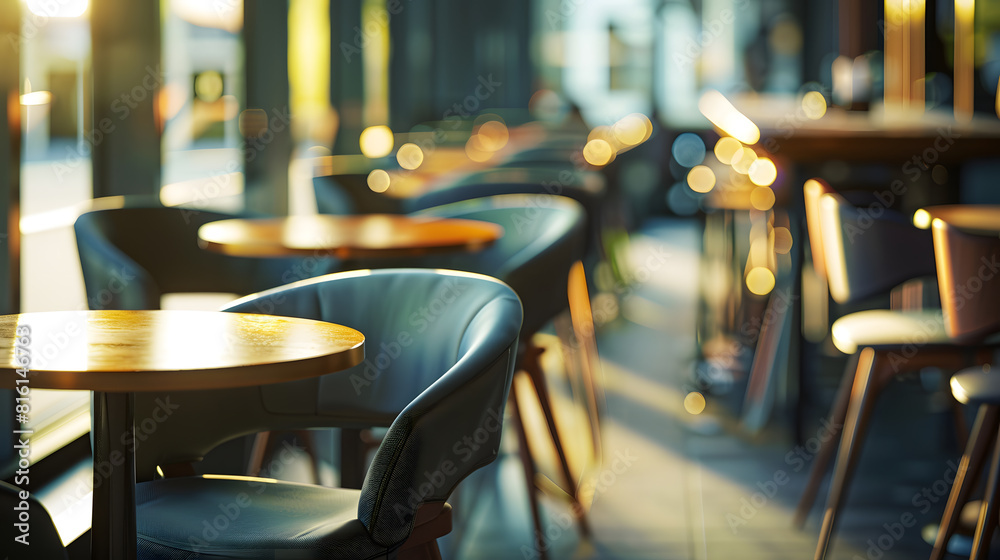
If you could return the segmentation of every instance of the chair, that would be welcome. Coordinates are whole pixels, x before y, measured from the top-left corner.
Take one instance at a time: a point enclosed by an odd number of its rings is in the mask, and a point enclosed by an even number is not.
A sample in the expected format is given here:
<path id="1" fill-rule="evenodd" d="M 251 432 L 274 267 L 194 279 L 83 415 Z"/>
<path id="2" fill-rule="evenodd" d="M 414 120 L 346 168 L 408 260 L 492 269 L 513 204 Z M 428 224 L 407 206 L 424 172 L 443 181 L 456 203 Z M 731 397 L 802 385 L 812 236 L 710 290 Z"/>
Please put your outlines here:
<path id="1" fill-rule="evenodd" d="M 137 479 L 146 480 L 137 487 L 139 548 L 141 558 L 235 557 L 440 558 L 435 539 L 450 531 L 451 509 L 446 500 L 460 480 L 498 457 L 503 411 L 511 381 L 522 312 L 516 294 L 500 281 L 479 275 L 450 271 L 392 269 L 333 274 L 291 284 L 236 301 L 225 310 L 236 312 L 260 312 L 329 321 L 354 327 L 366 335 L 367 360 L 348 370 L 312 380 L 234 390 L 136 395 L 136 418 L 154 410 L 156 399 L 171 398 L 175 413 L 137 447 Z M 157 466 L 197 461 L 225 440 L 263 430 L 373 425 L 390 426 L 360 490 L 311 486 L 252 477 L 192 476 L 153 480 Z"/>
<path id="2" fill-rule="evenodd" d="M 282 258 L 256 259 L 229 256 L 210 252 L 199 247 L 197 233 L 199 227 L 209 221 L 238 217 L 217 212 L 177 207 L 163 207 L 152 197 L 126 197 L 124 201 L 106 200 L 95 201 L 95 209 L 81 215 L 74 225 L 89 309 L 159 309 L 161 295 L 171 293 L 219 292 L 245 295 L 326 272 L 330 263 L 321 259 Z"/>
<path id="3" fill-rule="evenodd" d="M 235 257 L 212 252 L 199 247 L 197 232 L 201 225 L 216 220 L 239 217 L 222 213 L 188 208 L 162 206 L 155 197 L 134 197 L 100 199 L 94 202 L 94 209 L 81 215 L 74 225 L 89 309 L 160 309 L 163 294 L 216 292 L 245 295 L 327 272 L 333 264 L 326 258 L 255 258 Z M 253 458 L 263 456 L 265 441 L 259 437 L 254 446 Z M 249 470 L 254 471 L 259 460 L 251 462 Z M 306 438 L 308 449 L 313 449 L 311 438 Z"/>
<path id="4" fill-rule="evenodd" d="M 997 276 L 989 267 L 1000 259 L 1000 241 L 994 231 L 990 236 L 964 230 L 952 223 L 952 218 L 961 218 L 962 213 L 973 207 L 957 205 L 927 208 L 933 219 L 932 226 L 942 304 L 946 319 L 945 325 L 949 334 L 962 338 L 988 336 L 1000 330 L 1000 288 L 990 284 Z M 955 532 L 963 505 L 967 503 L 987 457 L 992 449 L 993 457 L 983 504 L 970 558 L 984 558 L 988 555 L 990 540 L 998 522 L 997 511 L 1000 476 L 1000 448 L 995 442 L 1000 421 L 997 376 L 973 367 L 955 375 L 951 382 L 953 397 L 965 404 L 979 404 L 979 410 L 948 499 L 931 555 L 932 560 L 943 558 L 949 540 Z M 990 337 L 992 343 L 997 337 Z"/>
<path id="5" fill-rule="evenodd" d="M 566 166 L 555 165 L 536 167 L 508 167 L 487 169 L 460 176 L 454 180 L 439 185 L 425 194 L 407 200 L 405 208 L 410 212 L 419 211 L 469 199 L 506 194 L 544 194 L 562 196 L 574 199 L 582 205 L 585 211 L 585 226 L 588 233 L 586 250 L 587 254 L 602 250 L 602 230 L 607 188 L 605 179 L 601 174 L 593 171 L 582 171 L 571 169 L 568 161 Z"/>
<path id="6" fill-rule="evenodd" d="M 39 559 L 52 560 L 65 559 L 67 556 L 60 537 L 47 510 L 35 498 L 29 495 L 24 500 L 21 495 L 21 489 L 0 480 L 0 506 L 4 515 L 0 519 L 0 536 L 3 540 L 5 557 L 11 560 L 35 560 Z M 14 540 L 18 537 L 25 538 L 27 545 Z M 21 517 L 22 512 L 26 514 L 26 518 Z M 17 524 L 24 524 L 20 528 Z"/>
<path id="7" fill-rule="evenodd" d="M 532 337 L 557 316 L 570 307 L 571 289 L 575 298 L 589 303 L 580 267 L 576 264 L 583 255 L 585 214 L 580 204 L 568 198 L 545 195 L 509 194 L 457 202 L 419 212 L 412 215 L 481 220 L 504 226 L 505 234 L 491 246 L 478 252 L 438 254 L 387 261 L 363 260 L 353 263 L 362 267 L 406 266 L 463 270 L 497 277 L 512 287 L 524 304 L 524 322 L 522 327 L 518 369 L 526 372 L 540 404 L 554 445 L 566 491 L 572 502 L 582 531 L 589 533 L 581 501 L 580 487 L 570 468 L 565 448 L 556 425 L 548 383 L 539 361 L 542 350 L 532 342 Z M 599 456 L 600 444 L 598 420 L 600 396 L 596 376 L 596 348 L 584 348 L 590 353 L 582 372 L 594 447 Z M 534 488 L 535 474 L 534 461 L 530 455 L 522 455 L 530 492 L 530 501 L 537 532 L 544 534 Z M 523 453 L 528 451 L 527 436 L 521 422 L 516 394 L 512 398 Z M 581 316 L 573 318 L 579 324 Z"/>
<path id="8" fill-rule="evenodd" d="M 810 477 L 796 512 L 795 522 L 799 527 L 804 524 L 826 469 L 838 445 L 835 468 L 825 508 L 816 558 L 824 558 L 832 540 L 836 518 L 846 493 L 877 396 L 890 380 L 900 374 L 934 366 L 954 371 L 970 364 L 971 357 L 985 343 L 980 336 L 953 336 L 945 329 L 945 318 L 940 310 L 903 311 L 875 309 L 848 314 L 834 322 L 831 332 L 834 343 L 840 351 L 854 356 L 843 379 L 831 413 L 832 425 L 843 425 L 843 431 L 824 443 L 816 455 Z M 840 303 L 851 302 L 883 291 L 909 278 L 934 272 L 933 243 L 927 232 L 913 228 L 902 216 L 883 206 L 856 207 L 817 181 L 814 185 L 806 189 L 807 221 L 820 226 L 821 251 L 832 297 Z M 810 239 L 818 235 L 814 227 L 810 227 Z M 964 424 L 959 420 L 958 431 L 964 434 Z"/>

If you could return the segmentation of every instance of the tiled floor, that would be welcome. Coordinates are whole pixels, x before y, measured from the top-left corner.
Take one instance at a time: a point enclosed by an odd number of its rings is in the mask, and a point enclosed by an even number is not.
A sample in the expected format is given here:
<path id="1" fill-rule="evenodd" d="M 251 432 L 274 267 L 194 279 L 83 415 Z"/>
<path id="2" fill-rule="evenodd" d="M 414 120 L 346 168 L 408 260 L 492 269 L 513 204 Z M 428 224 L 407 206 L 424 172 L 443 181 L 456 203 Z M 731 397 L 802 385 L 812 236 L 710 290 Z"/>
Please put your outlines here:
<path id="1" fill-rule="evenodd" d="M 810 468 L 808 449 L 797 455 L 791 437 L 776 423 L 754 438 L 740 430 L 727 411 L 710 399 L 707 412 L 694 417 L 681 405 L 694 368 L 700 229 L 695 222 L 661 221 L 634 236 L 631 249 L 639 262 L 651 250 L 666 251 L 668 263 L 647 281 L 620 293 L 624 317 L 600 330 L 599 341 L 607 393 L 604 468 L 619 467 L 597 494 L 590 517 L 594 537 L 586 542 L 566 520 L 567 507 L 553 500 L 545 500 L 550 558 L 593 559 L 812 559 L 820 518 L 818 503 L 804 531 L 792 529 L 791 516 Z M 950 464 L 958 458 L 941 394 L 922 388 L 934 375 L 926 375 L 924 380 L 910 379 L 892 385 L 880 401 L 830 558 L 888 560 L 927 557 L 930 548 L 919 537 L 923 527 L 938 520 L 943 503 L 940 479 L 950 478 Z M 470 480 L 475 506 L 455 512 L 470 520 L 467 529 L 445 544 L 445 557 L 473 560 L 534 558 L 522 471 L 511 453 Z M 828 406 L 829 390 L 818 395 L 811 416 L 817 421 Z M 898 524 L 910 514 L 917 522 L 909 528 Z M 613 459 L 628 456 L 628 466 Z M 833 379 L 818 387 L 832 389 Z"/>

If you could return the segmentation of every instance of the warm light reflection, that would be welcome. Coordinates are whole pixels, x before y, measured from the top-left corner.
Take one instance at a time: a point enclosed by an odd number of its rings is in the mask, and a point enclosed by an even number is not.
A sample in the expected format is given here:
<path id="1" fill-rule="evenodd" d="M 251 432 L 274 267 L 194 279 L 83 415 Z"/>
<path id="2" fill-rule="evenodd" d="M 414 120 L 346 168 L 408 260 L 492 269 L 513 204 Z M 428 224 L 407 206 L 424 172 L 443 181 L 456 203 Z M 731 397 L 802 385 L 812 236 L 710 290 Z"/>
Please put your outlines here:
<path id="1" fill-rule="evenodd" d="M 499 121 L 491 120 L 482 124 L 479 128 L 475 136 L 478 137 L 479 147 L 486 151 L 497 151 L 506 146 L 509 138 L 509 133 L 505 124 Z"/>
<path id="2" fill-rule="evenodd" d="M 610 144 L 604 139 L 597 138 L 588 141 L 583 150 L 584 159 L 590 164 L 594 166 L 603 166 L 608 164 L 614 157 L 614 151 Z"/>
<path id="3" fill-rule="evenodd" d="M 792 248 L 793 240 L 790 230 L 784 227 L 775 227 L 772 232 L 774 240 L 773 243 L 775 252 L 779 254 L 788 254 Z"/>
<path id="4" fill-rule="evenodd" d="M 777 177 L 777 170 L 773 161 L 768 158 L 759 158 L 752 162 L 748 170 L 748 174 L 750 179 L 755 185 L 767 187 L 773 184 Z"/>
<path id="5" fill-rule="evenodd" d="M 32 14 L 43 17 L 66 18 L 79 17 L 85 13 L 89 4 L 88 0 L 60 0 L 56 1 L 48 0 L 26 0 L 25 4 Z"/>
<path id="6" fill-rule="evenodd" d="M 239 31 L 243 25 L 243 0 L 230 0 L 218 3 L 199 0 L 172 0 L 169 4 L 175 13 L 182 19 L 197 26 L 221 29 L 234 33 Z M 47 0 L 37 0 L 43 3 Z"/>
<path id="7" fill-rule="evenodd" d="M 724 136 L 719 139 L 714 148 L 714 153 L 719 161 L 727 165 L 731 165 L 732 160 L 737 151 L 743 148 L 742 143 L 734 138 L 728 136 Z"/>
<path id="8" fill-rule="evenodd" d="M 771 292 L 775 284 L 775 278 L 772 272 L 767 267 L 755 267 L 746 275 L 746 284 L 748 289 L 755 295 L 765 295 Z"/>
<path id="9" fill-rule="evenodd" d="M 744 174 L 748 174 L 751 166 L 757 159 L 757 156 L 753 149 L 745 147 L 740 149 L 734 154 L 730 163 L 737 172 Z"/>
<path id="10" fill-rule="evenodd" d="M 367 176 L 367 183 L 371 191 L 378 193 L 382 193 L 388 190 L 391 181 L 389 175 L 385 170 L 379 169 L 375 169 Z"/>
<path id="11" fill-rule="evenodd" d="M 703 395 L 698 392 L 691 392 L 686 395 L 683 402 L 684 409 L 690 414 L 695 415 L 701 414 L 706 407 L 706 401 Z"/>
<path id="12" fill-rule="evenodd" d="M 624 117 L 613 125 L 613 134 L 618 141 L 627 146 L 631 146 L 636 145 L 644 141 L 648 136 L 647 119 L 643 120 L 645 116 L 640 114 L 631 114 Z"/>
<path id="13" fill-rule="evenodd" d="M 465 151 L 468 158 L 476 162 L 483 162 L 487 161 L 493 157 L 494 152 L 482 148 L 479 137 L 476 133 L 467 140 L 465 147 Z"/>
<path id="14" fill-rule="evenodd" d="M 752 207 L 761 211 L 766 211 L 771 209 L 775 202 L 775 197 L 774 193 L 769 187 L 763 186 L 758 186 L 751 191 L 750 196 L 750 202 Z"/>
<path id="15" fill-rule="evenodd" d="M 963 122 L 971 119 L 974 108 L 974 27 L 975 0 L 955 0 L 954 82 L 954 113 L 956 119 Z"/>
<path id="16" fill-rule="evenodd" d="M 359 142 L 362 153 L 369 158 L 380 158 L 389 155 L 392 151 L 394 144 L 393 134 L 390 128 L 384 125 L 380 125 L 365 128 L 360 135 Z"/>
<path id="17" fill-rule="evenodd" d="M 755 144 L 760 138 L 759 128 L 748 118 L 736 109 L 723 94 L 715 90 L 707 90 L 699 100 L 699 109 L 702 114 L 717 127 L 729 135 L 746 144 Z"/>
<path id="18" fill-rule="evenodd" d="M 402 168 L 409 170 L 414 170 L 420 167 L 424 159 L 424 155 L 420 147 L 413 143 L 406 143 L 399 148 L 396 155 L 397 161 Z"/>
<path id="19" fill-rule="evenodd" d="M 52 94 L 48 91 L 36 91 L 27 93 L 20 96 L 20 104 L 24 106 L 36 106 L 49 104 L 52 100 Z"/>
<path id="20" fill-rule="evenodd" d="M 708 193 L 713 189 L 716 183 L 716 177 L 714 173 L 709 167 L 702 165 L 698 165 L 690 170 L 687 176 L 687 183 L 692 190 L 699 193 Z"/>
<path id="21" fill-rule="evenodd" d="M 926 209 L 918 209 L 914 214 L 912 220 L 914 226 L 920 229 L 929 229 L 932 222 L 932 216 Z"/>
<path id="22" fill-rule="evenodd" d="M 827 105 L 826 100 L 822 93 L 815 91 L 810 91 L 804 95 L 801 103 L 803 114 L 808 118 L 812 120 L 817 120 L 823 117 L 827 110 Z"/>

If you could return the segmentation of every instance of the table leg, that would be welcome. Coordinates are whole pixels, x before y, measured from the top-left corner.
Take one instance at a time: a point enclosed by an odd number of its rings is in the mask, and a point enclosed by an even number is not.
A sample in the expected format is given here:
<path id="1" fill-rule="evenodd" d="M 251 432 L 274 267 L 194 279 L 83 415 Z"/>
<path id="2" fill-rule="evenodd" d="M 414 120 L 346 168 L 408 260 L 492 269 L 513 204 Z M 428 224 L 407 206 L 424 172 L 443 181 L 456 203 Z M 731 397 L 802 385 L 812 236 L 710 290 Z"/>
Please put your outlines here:
<path id="1" fill-rule="evenodd" d="M 134 399 L 133 393 L 118 393 L 94 392 L 93 404 L 94 414 L 94 483 L 92 529 L 92 559 L 135 560 L 137 555 L 134 448 L 133 443 Z"/>

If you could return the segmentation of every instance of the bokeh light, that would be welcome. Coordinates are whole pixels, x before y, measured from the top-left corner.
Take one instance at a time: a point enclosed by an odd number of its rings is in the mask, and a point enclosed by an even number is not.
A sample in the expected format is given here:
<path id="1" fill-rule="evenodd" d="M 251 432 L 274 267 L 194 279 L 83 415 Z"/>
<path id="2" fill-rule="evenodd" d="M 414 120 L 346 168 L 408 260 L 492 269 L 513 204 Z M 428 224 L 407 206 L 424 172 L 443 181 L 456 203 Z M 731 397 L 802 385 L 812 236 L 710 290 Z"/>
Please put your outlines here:
<path id="1" fill-rule="evenodd" d="M 809 91 L 803 97 L 801 103 L 803 113 L 808 119 L 817 120 L 823 117 L 827 110 L 827 105 L 826 100 L 822 93 L 815 91 Z"/>
<path id="2" fill-rule="evenodd" d="M 600 138 L 596 138 L 587 142 L 583 150 L 584 159 L 591 165 L 599 167 L 606 165 L 611 161 L 614 156 L 614 151 L 610 144 L 605 140 Z"/>
<path id="3" fill-rule="evenodd" d="M 775 278 L 772 272 L 767 267 L 755 267 L 746 275 L 746 284 L 751 293 L 758 295 L 766 295 L 771 292 L 775 284 Z"/>
<path id="4" fill-rule="evenodd" d="M 728 136 L 724 136 L 719 139 L 714 148 L 714 153 L 719 161 L 727 165 L 731 165 L 732 160 L 737 151 L 742 149 L 743 145 L 736 139 Z"/>
<path id="5" fill-rule="evenodd" d="M 708 193 L 713 189 L 716 183 L 716 177 L 714 173 L 709 167 L 702 165 L 697 165 L 687 175 L 687 183 L 692 190 L 699 193 Z"/>
<path id="6" fill-rule="evenodd" d="M 684 408 L 689 414 L 696 415 L 701 414 L 706 407 L 706 399 L 700 392 L 690 392 L 685 397 L 683 403 Z"/>
<path id="7" fill-rule="evenodd" d="M 763 212 L 769 210 L 774 206 L 775 200 L 775 196 L 771 188 L 764 186 L 758 186 L 751 191 L 750 196 L 750 201 L 752 207 Z"/>
<path id="8" fill-rule="evenodd" d="M 792 248 L 793 242 L 792 236 L 790 230 L 785 227 L 776 227 L 773 229 L 774 241 L 774 251 L 779 254 L 788 254 Z"/>
<path id="9" fill-rule="evenodd" d="M 209 71 L 201 72 L 195 79 L 195 92 L 198 98 L 207 103 L 212 103 L 219 99 L 223 94 L 224 84 L 222 76 L 218 71 Z"/>
<path id="10" fill-rule="evenodd" d="M 484 123 L 480 126 L 476 135 L 478 138 L 478 147 L 487 151 L 497 151 L 503 148 L 507 144 L 509 137 L 509 133 L 508 129 L 504 123 L 496 120 L 491 120 Z"/>
<path id="11" fill-rule="evenodd" d="M 758 158 L 749 166 L 748 173 L 750 179 L 755 185 L 762 186 L 769 186 L 773 184 L 777 177 L 777 170 L 773 161 L 768 158 Z"/>
<path id="12" fill-rule="evenodd" d="M 401 146 L 397 152 L 396 157 L 397 161 L 402 168 L 409 170 L 414 170 L 420 167 L 424 159 L 424 155 L 420 147 L 413 143 L 406 143 Z"/>
<path id="13" fill-rule="evenodd" d="M 636 113 L 627 115 L 617 122 L 612 127 L 615 138 L 625 146 L 632 146 L 642 143 L 648 136 L 648 132 L 647 125 L 648 119 L 644 120 L 645 116 Z"/>
<path id="14" fill-rule="evenodd" d="M 367 180 L 367 184 L 372 191 L 378 193 L 382 193 L 389 189 L 390 183 L 390 177 L 388 173 L 381 169 L 376 169 L 369 174 Z"/>
<path id="15" fill-rule="evenodd" d="M 380 158 L 389 155 L 392 151 L 394 144 L 393 134 L 390 128 L 384 125 L 380 125 L 365 128 L 360 135 L 359 142 L 362 153 L 369 158 Z"/>
<path id="16" fill-rule="evenodd" d="M 932 222 L 932 216 L 926 209 L 918 209 L 914 214 L 912 219 L 914 226 L 920 229 L 929 229 Z"/>
<path id="17" fill-rule="evenodd" d="M 736 151 L 730 163 L 735 170 L 743 174 L 748 174 L 751 166 L 757 159 L 757 156 L 753 149 L 745 147 Z"/>
<path id="18" fill-rule="evenodd" d="M 734 107 L 730 101 L 721 93 L 716 90 L 707 90 L 699 100 L 698 106 L 701 113 L 720 130 L 746 144 L 755 144 L 760 138 L 760 132 L 758 127 L 748 118 Z"/>
<path id="19" fill-rule="evenodd" d="M 704 161 L 706 150 L 705 144 L 697 134 L 691 133 L 681 133 L 675 140 L 672 145 L 671 152 L 676 161 L 685 167 L 690 168 L 700 164 Z"/>

